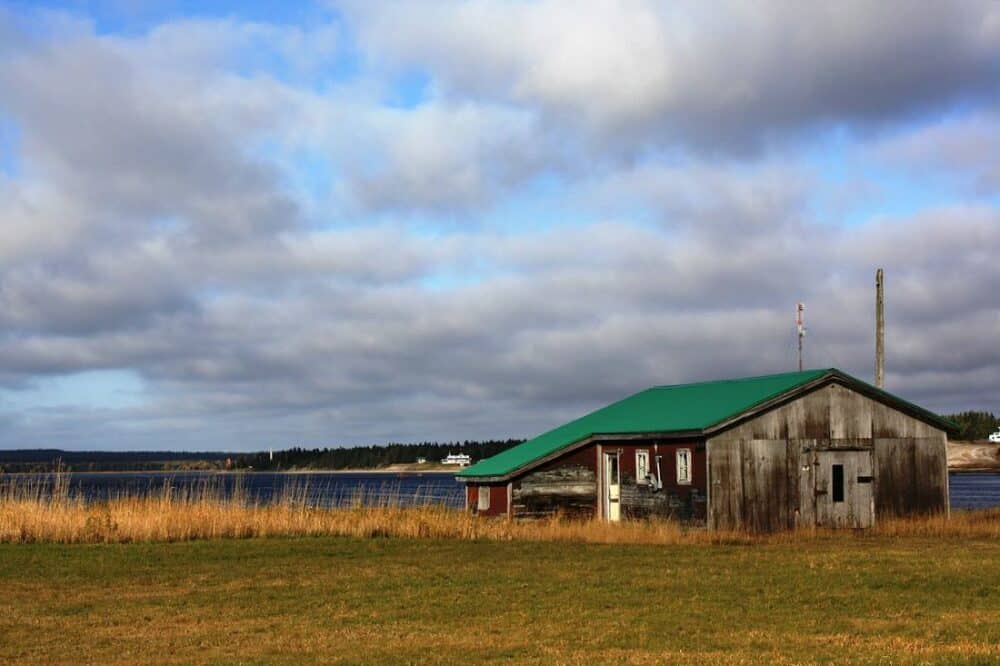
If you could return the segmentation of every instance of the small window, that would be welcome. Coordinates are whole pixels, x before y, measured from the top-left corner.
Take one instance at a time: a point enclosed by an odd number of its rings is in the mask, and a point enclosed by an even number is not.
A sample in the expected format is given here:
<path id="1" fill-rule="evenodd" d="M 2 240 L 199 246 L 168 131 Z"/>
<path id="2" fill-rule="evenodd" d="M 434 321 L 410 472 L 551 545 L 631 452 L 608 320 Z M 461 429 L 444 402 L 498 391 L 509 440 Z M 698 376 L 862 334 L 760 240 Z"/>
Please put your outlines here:
<path id="1" fill-rule="evenodd" d="M 636 450 L 636 481 L 640 484 L 644 484 L 648 482 L 649 468 L 649 454 L 648 450 Z"/>
<path id="2" fill-rule="evenodd" d="M 487 511 L 490 507 L 490 490 L 489 486 L 478 486 L 478 511 Z"/>
<path id="3" fill-rule="evenodd" d="M 676 476 L 678 485 L 687 485 L 691 484 L 691 449 L 679 449 L 676 453 Z"/>
<path id="4" fill-rule="evenodd" d="M 843 502 L 845 494 L 844 481 L 844 466 L 841 464 L 832 464 L 832 502 Z"/>

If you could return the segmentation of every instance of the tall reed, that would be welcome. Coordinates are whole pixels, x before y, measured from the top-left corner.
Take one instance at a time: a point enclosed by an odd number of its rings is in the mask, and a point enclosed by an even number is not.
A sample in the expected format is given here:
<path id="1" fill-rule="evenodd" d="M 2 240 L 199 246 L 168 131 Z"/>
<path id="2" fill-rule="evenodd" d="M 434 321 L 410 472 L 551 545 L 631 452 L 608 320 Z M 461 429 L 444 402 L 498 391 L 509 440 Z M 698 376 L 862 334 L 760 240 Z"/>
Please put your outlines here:
<path id="1" fill-rule="evenodd" d="M 559 516 L 530 522 L 482 518 L 412 497 L 405 506 L 400 497 L 379 492 L 375 499 L 358 490 L 346 503 L 332 507 L 316 507 L 311 502 L 308 485 L 290 484 L 268 502 L 250 496 L 240 479 L 229 490 L 209 481 L 176 487 L 168 483 L 145 492 L 125 492 L 103 501 L 89 503 L 70 493 L 67 474 L 56 474 L 47 479 L 8 477 L 0 482 L 0 542 L 115 543 L 282 536 L 321 536 L 476 539 L 645 544 L 750 544 L 812 539 L 852 539 L 873 537 L 1000 538 L 1000 509 L 955 513 L 949 518 L 934 516 L 881 521 L 874 530 L 856 533 L 846 531 L 808 530 L 761 535 L 738 532 L 711 532 L 670 521 L 626 521 L 614 525 L 595 520 L 575 520 Z"/>

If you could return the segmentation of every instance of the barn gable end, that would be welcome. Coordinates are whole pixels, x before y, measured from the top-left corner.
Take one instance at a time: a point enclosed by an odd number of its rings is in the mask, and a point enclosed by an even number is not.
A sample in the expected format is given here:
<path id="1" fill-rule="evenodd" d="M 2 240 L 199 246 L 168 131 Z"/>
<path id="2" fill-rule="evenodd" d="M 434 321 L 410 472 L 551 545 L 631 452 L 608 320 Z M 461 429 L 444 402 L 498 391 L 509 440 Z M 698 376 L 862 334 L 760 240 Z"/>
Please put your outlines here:
<path id="1" fill-rule="evenodd" d="M 831 479 L 823 468 L 823 458 L 844 469 L 843 458 L 871 466 L 871 474 L 857 474 L 842 481 L 846 488 L 848 505 L 860 478 L 871 485 L 872 519 L 901 515 L 948 511 L 948 486 L 945 430 L 861 392 L 846 384 L 829 383 L 708 438 L 709 526 L 713 528 L 745 529 L 760 531 L 827 524 L 829 517 L 825 515 Z M 870 526 L 864 507 L 848 506 L 844 526 Z"/>

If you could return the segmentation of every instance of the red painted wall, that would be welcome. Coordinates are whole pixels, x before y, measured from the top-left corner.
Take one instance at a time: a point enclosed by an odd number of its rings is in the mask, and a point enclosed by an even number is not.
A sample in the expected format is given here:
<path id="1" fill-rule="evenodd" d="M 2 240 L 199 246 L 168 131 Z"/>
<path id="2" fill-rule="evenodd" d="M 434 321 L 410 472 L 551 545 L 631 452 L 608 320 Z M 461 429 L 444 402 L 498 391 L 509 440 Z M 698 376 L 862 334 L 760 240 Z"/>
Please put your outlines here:
<path id="1" fill-rule="evenodd" d="M 704 440 L 672 440 L 665 442 L 650 441 L 643 443 L 605 442 L 601 452 L 608 453 L 621 450 L 620 465 L 623 484 L 636 484 L 636 451 L 645 450 L 649 452 L 649 472 L 655 477 L 657 473 L 656 456 L 660 456 L 660 478 L 662 482 L 662 488 L 659 493 L 674 495 L 690 508 L 690 519 L 701 521 L 705 519 L 707 510 L 706 498 L 707 478 L 707 455 Z M 691 480 L 690 484 L 678 484 L 677 479 L 677 468 L 676 453 L 678 449 L 687 449 L 691 451 L 690 474 Z M 628 507 L 623 500 L 623 510 L 629 515 Z"/>
<path id="2" fill-rule="evenodd" d="M 682 494 L 695 488 L 702 492 L 706 491 L 706 453 L 704 440 L 690 440 L 686 441 L 671 441 L 667 443 L 652 442 L 639 444 L 611 442 L 603 444 L 603 453 L 609 453 L 620 449 L 622 452 L 620 460 L 622 475 L 629 474 L 634 480 L 636 471 L 636 451 L 645 450 L 649 452 L 649 461 L 650 473 L 656 476 L 656 455 L 661 456 L 660 465 L 661 478 L 664 489 L 674 490 Z M 686 485 L 677 484 L 676 453 L 677 449 L 690 449 L 692 454 L 691 467 L 691 483 Z"/>
<path id="3" fill-rule="evenodd" d="M 479 502 L 479 489 L 482 484 L 478 484 L 468 483 L 466 489 L 466 494 L 468 510 L 474 514 L 486 516 L 507 515 L 507 483 L 493 484 L 488 484 L 490 497 L 489 509 L 482 511 L 478 510 Z"/>

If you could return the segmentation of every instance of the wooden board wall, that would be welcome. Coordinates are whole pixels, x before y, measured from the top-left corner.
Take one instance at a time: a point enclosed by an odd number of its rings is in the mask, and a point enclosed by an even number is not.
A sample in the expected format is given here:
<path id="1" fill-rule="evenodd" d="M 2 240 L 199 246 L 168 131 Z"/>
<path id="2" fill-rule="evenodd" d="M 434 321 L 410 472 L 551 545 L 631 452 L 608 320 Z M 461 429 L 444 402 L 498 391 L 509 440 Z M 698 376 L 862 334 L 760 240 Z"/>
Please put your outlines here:
<path id="1" fill-rule="evenodd" d="M 945 432 L 839 384 L 831 384 L 758 416 L 708 439 L 709 527 L 768 531 L 815 523 L 815 506 L 803 500 L 814 483 L 810 451 L 829 450 L 872 450 L 876 517 L 947 510 L 947 469 Z"/>
<path id="2" fill-rule="evenodd" d="M 545 464 L 512 482 L 512 512 L 515 517 L 539 517 L 552 514 L 558 511 L 568 515 L 587 517 L 595 515 L 597 508 L 598 494 L 596 448 L 591 446 L 570 453 Z"/>

